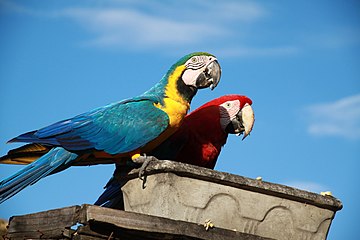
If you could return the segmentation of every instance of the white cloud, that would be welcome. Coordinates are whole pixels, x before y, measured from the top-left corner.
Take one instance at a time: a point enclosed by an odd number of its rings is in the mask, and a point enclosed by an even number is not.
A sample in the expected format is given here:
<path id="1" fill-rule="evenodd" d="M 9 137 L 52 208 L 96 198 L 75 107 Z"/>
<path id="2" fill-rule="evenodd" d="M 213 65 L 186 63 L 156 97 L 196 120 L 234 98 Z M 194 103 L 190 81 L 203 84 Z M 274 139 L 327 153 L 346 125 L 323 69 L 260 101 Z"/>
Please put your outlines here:
<path id="1" fill-rule="evenodd" d="M 192 0 L 188 0 L 179 2 L 178 9 L 181 8 L 180 14 L 183 15 L 192 17 L 197 16 L 204 21 L 209 21 L 213 20 L 217 21 L 226 20 L 238 20 L 242 22 L 248 22 L 255 21 L 263 17 L 267 14 L 265 10 L 262 6 L 258 4 L 254 1 L 208 1 L 200 0 L 196 1 Z M 171 12 L 173 12 L 174 8 Z"/>
<path id="2" fill-rule="evenodd" d="M 257 48 L 259 47 L 237 46 L 230 48 L 221 48 L 217 47 L 210 49 L 213 43 L 217 42 L 216 46 L 226 46 L 233 35 L 238 33 L 242 26 L 262 18 L 266 15 L 266 11 L 259 5 L 254 2 L 243 1 L 239 2 L 188 1 L 188 2 L 165 4 L 154 3 L 145 5 L 148 11 L 141 10 L 136 7 L 136 3 L 125 7 L 107 8 L 74 8 L 63 10 L 60 15 L 68 18 L 80 24 L 85 28 L 96 34 L 96 37 L 86 42 L 87 45 L 106 47 L 121 47 L 141 49 L 159 47 L 163 48 L 167 46 L 177 47 L 177 51 L 181 47 L 197 49 L 205 42 L 208 49 L 223 57 L 256 57 L 293 55 L 299 51 L 298 47 L 290 46 L 267 47 Z M 237 23 L 236 30 L 229 25 Z"/>
<path id="3" fill-rule="evenodd" d="M 163 44 L 174 45 L 180 45 L 194 43 L 199 43 L 205 39 L 223 35 L 227 32 L 218 26 L 207 25 L 201 22 L 194 23 L 182 21 L 178 21 L 148 14 L 137 10 L 127 9 L 88 9 L 76 8 L 63 11 L 62 15 L 76 21 L 86 28 L 94 32 L 98 36 L 89 43 L 102 46 L 132 46 L 136 47 L 153 46 L 162 46 Z"/>
<path id="4" fill-rule="evenodd" d="M 310 121 L 308 128 L 308 132 L 313 135 L 326 136 L 339 136 L 351 139 L 356 139 L 360 138 L 360 94 L 356 95 L 350 96 L 331 103 L 318 104 L 311 106 L 307 108 L 308 117 Z"/>
<path id="5" fill-rule="evenodd" d="M 127 2 L 121 4 L 118 2 L 113 2 L 113 6 L 90 7 L 68 8 L 53 14 L 59 17 L 65 17 L 81 25 L 81 26 L 95 34 L 95 38 L 88 41 L 90 45 L 132 48 L 141 48 L 173 46 L 187 46 L 194 47 L 199 46 L 205 42 L 208 44 L 227 40 L 235 33 L 230 24 L 238 23 L 237 28 L 261 18 L 265 15 L 265 10 L 259 5 L 254 2 L 242 1 L 229 1 L 225 2 L 211 1 L 197 1 L 183 0 L 185 1 L 166 3 L 153 1 L 149 2 L 137 1 L 133 3 Z"/>
<path id="6" fill-rule="evenodd" d="M 180 2 L 176 1 L 172 2 L 150 1 L 111 1 L 101 5 L 95 5 L 91 8 L 87 7 L 67 8 L 54 14 L 55 16 L 66 18 L 78 24 L 92 33 L 94 37 L 86 41 L 86 45 L 105 47 L 114 47 L 130 49 L 149 49 L 170 47 L 198 49 L 206 43 L 206 46 L 216 45 L 220 42 L 225 44 L 244 26 L 264 17 L 267 14 L 263 7 L 256 3 L 251 1 L 214 1 L 192 0 L 185 0 Z M 233 28 L 236 23 L 236 29 Z"/>
<path id="7" fill-rule="evenodd" d="M 308 191 L 310 192 L 317 193 L 328 191 L 329 191 L 328 187 L 318 183 L 313 182 L 301 181 L 290 181 L 292 182 L 287 182 L 282 184 L 295 188 Z"/>
<path id="8" fill-rule="evenodd" d="M 73 22 L 90 33 L 89 37 L 81 42 L 86 46 L 90 46 L 137 50 L 161 50 L 165 51 L 170 47 L 174 51 L 204 50 L 213 52 L 224 57 L 250 57 L 281 56 L 294 54 L 298 52 L 298 48 L 291 46 L 262 47 L 250 46 L 244 44 L 254 23 L 259 20 L 269 15 L 265 8 L 254 1 L 215 1 L 193 0 L 173 1 L 164 3 L 163 1 L 91 1 L 91 7 L 83 2 L 62 9 L 46 10 L 28 8 L 23 5 L 13 3 L 6 4 L 8 9 L 14 12 L 45 18 L 58 18 Z M 234 46 L 224 48 L 220 46 Z"/>

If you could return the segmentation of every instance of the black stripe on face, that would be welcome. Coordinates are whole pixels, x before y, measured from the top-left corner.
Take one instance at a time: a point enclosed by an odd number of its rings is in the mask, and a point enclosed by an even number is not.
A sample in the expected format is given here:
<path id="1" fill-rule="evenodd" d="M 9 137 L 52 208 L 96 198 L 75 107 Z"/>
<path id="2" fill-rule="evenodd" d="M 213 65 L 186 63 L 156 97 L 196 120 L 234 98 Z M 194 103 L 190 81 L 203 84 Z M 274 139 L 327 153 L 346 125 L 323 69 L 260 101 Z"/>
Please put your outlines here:
<path id="1" fill-rule="evenodd" d="M 205 63 L 200 63 L 196 64 L 189 64 L 187 67 L 187 69 L 197 70 L 200 69 L 205 66 Z"/>
<path id="2" fill-rule="evenodd" d="M 207 58 L 204 56 L 194 56 L 194 58 L 193 56 L 187 64 L 186 67 L 189 69 L 197 70 L 205 66 Z"/>

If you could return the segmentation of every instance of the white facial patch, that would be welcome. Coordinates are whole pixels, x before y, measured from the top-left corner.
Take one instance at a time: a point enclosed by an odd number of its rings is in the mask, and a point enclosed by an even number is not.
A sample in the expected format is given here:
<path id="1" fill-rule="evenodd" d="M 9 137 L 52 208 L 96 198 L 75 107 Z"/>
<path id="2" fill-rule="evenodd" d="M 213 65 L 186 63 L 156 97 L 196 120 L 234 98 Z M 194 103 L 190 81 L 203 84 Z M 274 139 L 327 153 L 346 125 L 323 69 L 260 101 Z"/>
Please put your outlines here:
<path id="1" fill-rule="evenodd" d="M 216 59 L 215 57 L 211 56 L 194 56 L 191 58 L 185 63 L 186 69 L 183 74 L 182 78 L 185 84 L 191 86 L 196 86 L 196 81 L 198 77 L 201 73 L 205 71 L 206 68 L 209 63 Z"/>
<path id="2" fill-rule="evenodd" d="M 182 76 L 182 78 L 185 84 L 189 86 L 196 86 L 196 82 L 197 78 L 202 71 L 202 69 L 197 70 L 187 69 L 186 69 Z"/>

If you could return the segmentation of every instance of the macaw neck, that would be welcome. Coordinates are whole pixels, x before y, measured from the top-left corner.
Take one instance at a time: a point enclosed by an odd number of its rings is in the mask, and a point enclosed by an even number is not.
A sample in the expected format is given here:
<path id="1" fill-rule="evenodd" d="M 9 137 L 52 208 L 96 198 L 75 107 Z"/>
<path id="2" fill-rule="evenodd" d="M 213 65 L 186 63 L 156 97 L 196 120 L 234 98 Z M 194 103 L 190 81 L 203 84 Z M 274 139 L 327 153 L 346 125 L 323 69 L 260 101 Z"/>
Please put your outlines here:
<path id="1" fill-rule="evenodd" d="M 164 105 L 163 99 L 170 98 L 175 101 L 182 103 L 191 103 L 192 99 L 197 92 L 197 88 L 192 86 L 188 86 L 183 82 L 181 78 L 185 68 L 185 66 L 180 66 L 176 67 L 172 67 L 162 78 L 157 84 L 143 94 L 144 95 L 156 96 L 159 97 L 160 105 Z"/>
<path id="2" fill-rule="evenodd" d="M 150 151 L 170 136 L 180 127 L 183 120 L 190 108 L 190 102 L 192 98 L 196 92 L 196 88 L 192 89 L 185 85 L 181 78 L 183 71 L 185 67 L 177 67 L 177 68 L 164 76 L 159 83 L 158 83 L 152 88 L 143 95 L 155 97 L 158 99 L 158 102 L 153 104 L 155 107 L 161 110 L 167 114 L 169 120 L 169 124 L 166 130 L 154 141 L 148 144 Z M 145 152 L 149 149 L 144 149 Z M 184 84 L 184 86 L 180 85 Z"/>
<path id="3" fill-rule="evenodd" d="M 218 148 L 221 148 L 226 142 L 228 135 L 222 128 L 220 124 L 220 120 L 219 111 L 218 107 L 214 106 L 215 107 L 209 107 L 202 109 L 197 110 L 188 115 L 185 119 L 183 124 L 184 126 L 194 130 L 200 138 L 201 137 L 205 141 L 210 142 Z"/>

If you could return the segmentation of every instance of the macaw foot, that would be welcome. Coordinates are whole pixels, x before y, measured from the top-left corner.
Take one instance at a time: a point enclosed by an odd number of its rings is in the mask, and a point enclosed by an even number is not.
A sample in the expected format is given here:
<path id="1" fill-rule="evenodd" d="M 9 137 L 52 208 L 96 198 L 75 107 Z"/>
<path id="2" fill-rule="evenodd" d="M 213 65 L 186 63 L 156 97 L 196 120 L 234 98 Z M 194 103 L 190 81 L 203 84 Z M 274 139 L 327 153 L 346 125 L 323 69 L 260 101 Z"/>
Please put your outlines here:
<path id="1" fill-rule="evenodd" d="M 144 156 L 140 156 L 132 160 L 138 164 L 142 164 L 140 168 L 139 169 L 139 180 L 140 178 L 143 182 L 143 188 L 145 188 L 146 178 L 146 169 L 150 162 L 155 160 L 159 160 L 157 158 L 153 156 L 149 156 L 143 155 Z"/>

